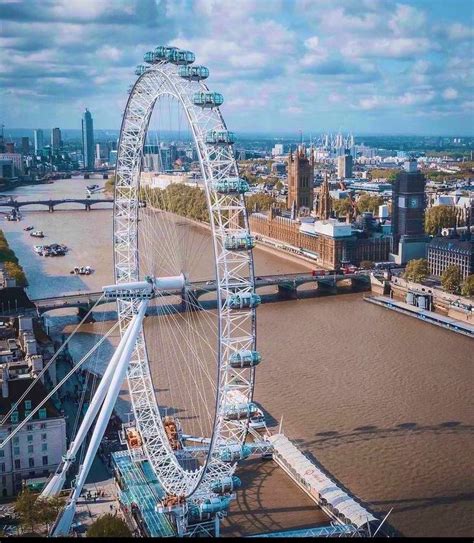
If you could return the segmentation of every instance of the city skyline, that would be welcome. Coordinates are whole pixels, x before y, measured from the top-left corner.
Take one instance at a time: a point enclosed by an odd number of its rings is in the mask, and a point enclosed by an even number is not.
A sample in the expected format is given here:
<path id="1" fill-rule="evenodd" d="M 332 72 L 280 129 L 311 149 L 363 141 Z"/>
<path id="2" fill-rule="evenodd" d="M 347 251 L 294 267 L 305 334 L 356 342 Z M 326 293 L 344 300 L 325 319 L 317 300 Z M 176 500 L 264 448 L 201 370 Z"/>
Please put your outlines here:
<path id="1" fill-rule="evenodd" d="M 233 130 L 250 133 L 279 132 L 282 125 L 289 132 L 351 131 L 368 134 L 471 135 L 473 131 L 472 60 L 469 54 L 473 31 L 465 22 L 472 13 L 472 3 L 458 0 L 456 10 L 442 2 L 411 1 L 402 3 L 367 0 L 359 2 L 295 1 L 258 2 L 247 0 L 238 3 L 203 1 L 173 3 L 139 2 L 67 2 L 58 1 L 41 3 L 41 9 L 32 9 L 33 2 L 2 2 L 4 66 L 1 76 L 3 95 L 0 113 L 2 123 L 10 127 L 58 127 L 72 129 L 86 107 L 92 110 L 97 129 L 118 129 L 122 111 L 127 99 L 126 89 L 134 80 L 133 70 L 143 51 L 165 43 L 192 50 L 211 71 L 212 89 L 224 94 L 223 110 Z"/>

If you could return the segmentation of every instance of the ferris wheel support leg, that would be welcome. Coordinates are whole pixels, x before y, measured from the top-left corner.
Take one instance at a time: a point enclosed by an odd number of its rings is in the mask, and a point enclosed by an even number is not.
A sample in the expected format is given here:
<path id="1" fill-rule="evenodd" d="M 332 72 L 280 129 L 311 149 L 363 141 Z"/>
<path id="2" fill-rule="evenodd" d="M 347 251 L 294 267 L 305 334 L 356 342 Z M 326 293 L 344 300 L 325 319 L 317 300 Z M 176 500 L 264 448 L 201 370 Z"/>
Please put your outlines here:
<path id="1" fill-rule="evenodd" d="M 58 469 L 41 493 L 41 498 L 48 498 L 57 495 L 63 488 L 69 468 L 74 462 L 77 454 L 103 402 L 108 389 L 127 340 L 130 335 L 131 327 L 130 325 L 126 331 L 123 338 L 114 353 L 101 379 L 100 383 L 88 408 L 80 427 L 63 460 Z"/>
<path id="2" fill-rule="evenodd" d="M 82 466 L 80 466 L 73 493 L 69 502 L 61 514 L 51 533 L 52 537 L 67 536 L 74 518 L 76 508 L 76 504 L 88 475 L 99 446 L 104 434 L 114 407 L 130 361 L 148 304 L 148 300 L 143 300 L 138 307 L 138 311 L 133 318 L 129 325 L 130 333 L 128 337 L 124 336 L 121 341 L 123 348 L 120 358 L 117 364 L 111 380 L 90 441 Z"/>

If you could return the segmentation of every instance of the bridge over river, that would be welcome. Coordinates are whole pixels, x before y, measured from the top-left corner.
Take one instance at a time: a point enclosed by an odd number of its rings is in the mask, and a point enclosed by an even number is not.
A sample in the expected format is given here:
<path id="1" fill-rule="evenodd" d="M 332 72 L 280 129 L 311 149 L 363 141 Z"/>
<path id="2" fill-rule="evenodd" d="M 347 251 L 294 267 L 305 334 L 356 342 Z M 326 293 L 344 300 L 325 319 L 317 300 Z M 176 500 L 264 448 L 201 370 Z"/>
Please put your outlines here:
<path id="1" fill-rule="evenodd" d="M 113 204 L 114 202 L 113 198 L 100 198 L 96 199 L 90 198 L 71 198 L 59 199 L 37 200 L 16 200 L 11 198 L 7 200 L 0 201 L 0 208 L 9 208 L 18 211 L 25 206 L 38 205 L 47 207 L 50 212 L 53 212 L 57 206 L 64 204 L 70 204 L 74 203 L 85 207 L 86 211 L 90 211 L 94 205 L 101 204 Z"/>
<path id="2" fill-rule="evenodd" d="M 329 274 L 322 276 L 314 276 L 310 273 L 299 273 L 276 275 L 256 276 L 255 281 L 255 291 L 264 287 L 277 286 L 277 291 L 273 294 L 262 294 L 262 302 L 297 299 L 325 294 L 336 294 L 342 282 L 350 283 L 350 288 L 354 290 L 367 290 L 370 286 L 370 273 L 360 272 L 352 274 Z M 89 311 L 96 303 L 101 304 L 112 303 L 110 300 L 102 299 L 102 292 L 87 292 L 54 297 L 31 299 L 40 314 L 59 309 L 70 308 L 79 308 L 80 313 Z M 177 304 L 177 309 L 185 310 L 189 309 L 209 308 L 215 306 L 216 299 L 199 301 L 203 296 L 217 291 L 217 285 L 215 281 L 200 281 L 188 283 L 184 290 L 172 290 L 162 293 L 163 296 L 176 296 L 181 298 L 181 304 Z M 315 288 L 298 293 L 298 287 L 308 283 L 313 284 Z M 153 312 L 153 308 L 149 308 L 149 313 Z"/>

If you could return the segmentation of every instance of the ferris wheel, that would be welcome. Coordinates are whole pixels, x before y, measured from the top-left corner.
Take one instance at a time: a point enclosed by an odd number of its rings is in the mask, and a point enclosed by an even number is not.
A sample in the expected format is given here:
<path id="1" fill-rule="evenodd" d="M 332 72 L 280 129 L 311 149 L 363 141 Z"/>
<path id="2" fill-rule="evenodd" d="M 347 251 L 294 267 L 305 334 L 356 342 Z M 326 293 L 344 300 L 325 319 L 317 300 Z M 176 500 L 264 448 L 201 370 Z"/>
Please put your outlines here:
<path id="1" fill-rule="evenodd" d="M 240 178 L 233 151 L 234 136 L 227 128 L 219 108 L 223 101 L 222 94 L 210 91 L 204 82 L 210 73 L 206 67 L 193 65 L 195 54 L 172 47 L 159 47 L 144 56 L 148 66 L 140 65 L 136 71 L 138 78 L 131 91 L 124 114 L 117 153 L 114 217 L 114 254 L 116 287 L 121 290 L 131 284 L 152 283 L 154 299 L 156 327 L 142 325 L 130 360 L 127 377 L 134 417 L 143 452 L 170 500 L 187 500 L 202 512 L 223 510 L 228 504 L 228 495 L 239 481 L 233 476 L 237 462 L 250 454 L 245 443 L 249 419 L 257 408 L 252 402 L 255 366 L 260 362 L 260 355 L 256 350 L 256 331 L 255 310 L 261 299 L 255 294 L 252 251 L 254 241 L 249 231 L 244 195 L 250 186 Z M 201 245 L 190 242 L 186 226 L 162 202 L 159 210 L 150 205 L 151 187 L 141 184 L 143 152 L 152 115 L 170 98 L 181 111 L 191 134 L 200 168 L 200 186 L 204 193 L 212 247 L 205 262 L 213 280 L 206 281 L 207 290 L 214 290 L 217 303 L 214 309 L 206 310 L 199 305 L 193 291 L 194 280 L 190 251 L 202 251 Z M 161 398 L 162 381 L 154 382 L 154 373 L 166 377 L 166 387 L 173 387 L 193 405 L 193 416 L 204 435 L 183 434 L 184 423 L 177 417 L 169 416 Z M 126 333 L 142 298 L 130 296 L 117 301 L 122 338 Z M 178 292 L 189 310 L 188 317 L 172 309 L 172 294 Z M 210 394 L 192 393 L 205 380 Z M 166 405 L 174 397 L 167 388 Z M 177 370 L 174 377 L 169 375 L 172 369 Z M 165 338 L 164 328 L 171 328 Z M 198 448 L 194 445 L 199 442 L 205 445 Z M 140 207 L 143 199 L 148 206 Z"/>
<path id="2" fill-rule="evenodd" d="M 132 461 L 148 463 L 162 490 L 157 509 L 174 515 L 179 536 L 185 534 L 188 526 L 202 521 L 216 522 L 228 507 L 240 480 L 234 474 L 238 461 L 249 456 L 253 450 L 246 442 L 250 422 L 260 410 L 253 402 L 254 375 L 261 358 L 256 348 L 256 326 L 255 311 L 261 300 L 255 292 L 252 250 L 255 239 L 250 235 L 244 197 L 250 186 L 239 175 L 233 152 L 234 135 L 228 131 L 219 109 L 224 100 L 221 94 L 210 91 L 203 81 L 210 75 L 206 67 L 193 65 L 195 54 L 172 47 L 160 47 L 144 56 L 148 66 L 140 65 L 124 111 L 117 154 L 113 224 L 114 283 L 103 287 L 103 294 L 3 419 L 3 423 L 60 354 L 99 302 L 117 301 L 118 320 L 7 437 L 0 444 L 3 448 L 118 327 L 121 337 L 62 461 L 40 495 L 43 499 L 58 495 L 65 485 L 69 469 L 81 458 L 68 501 L 51 530 L 50 535 L 61 536 L 69 534 L 81 493 L 126 377 L 135 421 L 126 427 L 128 453 Z M 153 141 L 153 115 L 160 126 L 171 109 L 178 112 L 178 126 L 185 120 L 189 140 L 179 152 L 176 145 Z M 150 158 L 145 149 L 159 159 L 161 174 L 145 171 Z M 170 167 L 181 163 L 180 173 Z M 85 453 L 83 447 L 92 431 Z M 177 156 L 171 157 L 171 146 Z"/>

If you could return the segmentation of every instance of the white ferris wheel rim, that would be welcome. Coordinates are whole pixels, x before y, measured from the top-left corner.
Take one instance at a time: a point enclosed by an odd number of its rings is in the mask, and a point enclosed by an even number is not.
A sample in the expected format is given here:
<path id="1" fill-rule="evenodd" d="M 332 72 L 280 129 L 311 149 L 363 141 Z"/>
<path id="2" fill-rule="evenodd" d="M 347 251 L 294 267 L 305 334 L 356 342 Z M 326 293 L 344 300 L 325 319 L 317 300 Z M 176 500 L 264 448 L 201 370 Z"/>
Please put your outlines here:
<path id="1" fill-rule="evenodd" d="M 217 390 L 214 421 L 209 449 L 205 462 L 197 470 L 189 471 L 180 465 L 166 437 L 150 373 L 145 336 L 142 328 L 128 371 L 128 382 L 132 406 L 137 426 L 142 438 L 144 452 L 158 480 L 167 493 L 201 501 L 211 495 L 211 483 L 233 475 L 237 461 L 222 462 L 222 451 L 242 447 L 246 439 L 249 418 L 237 421 L 226 420 L 225 414 L 231 402 L 229 393 L 236 389 L 251 403 L 253 394 L 255 368 L 239 369 L 231 368 L 229 361 L 230 355 L 240 350 L 255 350 L 256 344 L 255 308 L 241 309 L 234 314 L 227 301 L 230 293 L 255 293 L 252 250 L 233 254 L 224 248 L 224 235 L 241 230 L 249 235 L 248 220 L 243 197 L 219 196 L 212 188 L 212 183 L 227 176 L 239 176 L 231 145 L 221 148 L 205 143 L 206 132 L 213 130 L 228 130 L 218 108 L 207 110 L 194 105 L 192 99 L 193 92 L 209 92 L 205 83 L 181 79 L 176 65 L 160 62 L 149 67 L 137 80 L 131 92 L 124 112 L 117 154 L 114 214 L 114 257 L 115 279 L 117 284 L 139 279 L 138 216 L 138 194 L 141 169 L 141 155 L 150 118 L 156 101 L 164 94 L 171 94 L 178 100 L 185 112 L 198 155 L 204 182 L 210 223 L 212 233 L 217 286 L 218 335 L 217 356 Z M 121 333 L 123 335 L 136 308 L 135 301 L 118 300 L 117 304 Z M 238 218 L 243 219 L 244 226 L 237 224 Z"/>

